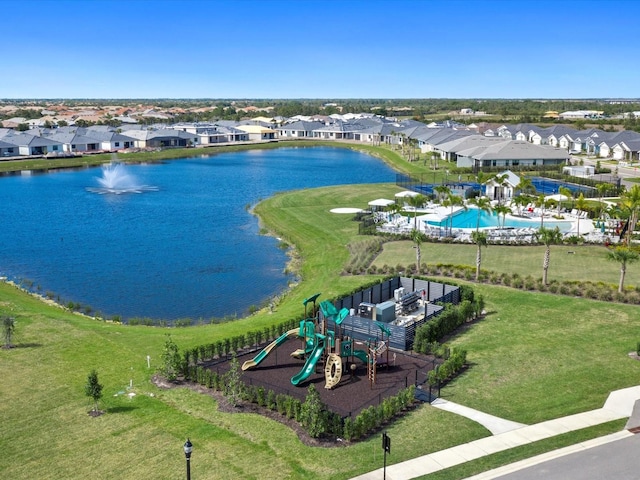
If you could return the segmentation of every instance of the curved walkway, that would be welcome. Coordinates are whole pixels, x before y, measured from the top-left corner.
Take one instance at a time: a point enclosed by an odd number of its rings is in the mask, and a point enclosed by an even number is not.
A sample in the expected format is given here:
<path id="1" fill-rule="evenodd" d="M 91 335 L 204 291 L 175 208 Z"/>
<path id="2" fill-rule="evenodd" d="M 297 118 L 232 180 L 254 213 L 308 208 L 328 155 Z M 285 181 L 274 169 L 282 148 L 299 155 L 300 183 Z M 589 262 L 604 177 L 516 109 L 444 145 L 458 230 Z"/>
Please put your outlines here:
<path id="1" fill-rule="evenodd" d="M 386 470 L 386 480 L 407 480 L 429 474 L 467 462 L 481 457 L 569 432 L 624 418 L 631 417 L 636 401 L 640 400 L 640 385 L 612 392 L 602 408 L 526 426 L 494 417 L 472 409 L 447 402 L 433 406 L 439 408 L 446 404 L 448 410 L 479 422 L 492 431 L 489 425 L 498 431 L 503 430 L 499 433 L 464 444 L 388 466 Z M 356 477 L 352 480 L 377 480 L 383 478 L 383 468 Z M 523 461 L 521 466 L 526 466 L 528 461 Z"/>

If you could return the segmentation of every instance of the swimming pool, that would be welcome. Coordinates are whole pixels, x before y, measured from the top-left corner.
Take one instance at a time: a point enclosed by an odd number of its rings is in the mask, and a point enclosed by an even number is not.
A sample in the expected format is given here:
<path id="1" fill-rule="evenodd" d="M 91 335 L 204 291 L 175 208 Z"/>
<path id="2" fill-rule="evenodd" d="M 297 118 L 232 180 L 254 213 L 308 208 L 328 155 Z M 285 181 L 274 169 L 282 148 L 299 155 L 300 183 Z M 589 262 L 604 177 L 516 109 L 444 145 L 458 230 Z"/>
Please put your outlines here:
<path id="1" fill-rule="evenodd" d="M 440 221 L 427 220 L 426 223 L 431 226 L 438 227 L 444 227 L 456 229 L 475 229 L 478 223 L 478 213 L 480 216 L 479 227 L 484 229 L 489 228 L 496 228 L 502 225 L 503 218 L 494 213 L 489 213 L 470 206 L 468 210 L 461 210 L 453 213 L 453 226 L 450 222 L 450 215 Z M 518 218 L 508 214 L 504 220 L 504 227 L 513 228 L 540 228 L 540 218 L 534 218 L 530 219 L 522 218 Z M 552 228 L 559 227 L 560 231 L 567 232 L 571 230 L 573 222 L 569 220 L 560 221 L 558 220 L 550 220 L 545 218 L 543 225 L 546 228 Z"/>

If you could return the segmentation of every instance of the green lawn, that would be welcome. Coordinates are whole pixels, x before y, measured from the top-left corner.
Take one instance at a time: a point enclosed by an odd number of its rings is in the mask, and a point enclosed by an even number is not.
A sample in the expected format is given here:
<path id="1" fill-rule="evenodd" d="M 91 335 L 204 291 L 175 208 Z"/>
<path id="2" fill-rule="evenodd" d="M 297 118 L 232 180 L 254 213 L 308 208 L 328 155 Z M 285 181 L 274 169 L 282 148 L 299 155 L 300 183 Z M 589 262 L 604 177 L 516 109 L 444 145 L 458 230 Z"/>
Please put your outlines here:
<path id="1" fill-rule="evenodd" d="M 357 225 L 350 216 L 329 213 L 333 207 L 364 207 L 370 199 L 391 196 L 400 189 L 394 185 L 362 185 L 325 188 L 278 195 L 256 206 L 265 226 L 296 246 L 302 280 L 286 294 L 273 315 L 263 311 L 251 317 L 223 324 L 169 329 L 103 323 L 46 305 L 8 285 L 0 284 L 0 314 L 17 318 L 16 349 L 0 349 L 0 452 L 0 468 L 3 478 L 21 479 L 100 478 L 179 478 L 185 473 L 182 445 L 188 435 L 194 444 L 193 478 L 242 479 L 344 479 L 382 466 L 379 436 L 339 449 L 305 447 L 292 431 L 276 422 L 251 414 L 229 414 L 218 412 L 213 398 L 184 389 L 160 390 L 150 383 L 168 332 L 182 349 L 276 323 L 302 313 L 302 299 L 320 291 L 323 299 L 341 295 L 378 276 L 340 276 L 348 255 L 346 244 L 357 237 Z M 636 307 L 481 285 L 476 288 L 486 299 L 489 316 L 452 341 L 469 350 L 470 370 L 442 391 L 445 398 L 527 424 L 601 406 L 609 391 L 638 383 L 640 363 L 627 358 L 637 343 Z M 488 431 L 471 421 L 424 405 L 386 429 L 395 440 L 390 462 L 396 462 L 489 435 Z M 95 367 L 105 388 L 103 406 L 109 413 L 97 418 L 87 416 L 91 401 L 82 393 L 88 372 Z M 560 254 L 553 250 L 551 279 L 557 274 Z M 132 381 L 135 397 L 121 395 Z M 616 266 L 605 263 L 600 274 L 611 268 L 616 279 Z M 489 263 L 494 246 L 484 251 Z M 525 447 L 520 456 L 539 450 Z M 146 356 L 151 355 L 152 369 L 147 369 Z M 472 264 L 474 252 L 463 254 Z M 435 247 L 427 243 L 425 256 Z M 540 251 L 532 255 L 542 264 Z M 584 438 L 577 433 L 566 441 Z M 595 429 L 588 437 L 604 431 Z"/>
<path id="2" fill-rule="evenodd" d="M 583 245 L 553 245 L 551 249 L 549 280 L 587 280 L 617 285 L 620 273 L 620 264 L 606 260 L 606 250 L 605 246 Z M 542 266 L 545 246 L 514 246 L 490 245 L 482 250 L 482 269 L 503 273 L 517 273 L 523 276 L 531 275 L 535 278 L 542 278 Z M 447 264 L 475 266 L 477 247 L 471 244 L 428 243 L 421 245 L 421 262 L 429 264 Z M 373 263 L 376 267 L 403 265 L 408 265 L 416 262 L 415 251 L 410 240 L 385 243 L 383 251 Z M 625 280 L 626 287 L 640 285 L 640 263 L 628 264 Z"/>

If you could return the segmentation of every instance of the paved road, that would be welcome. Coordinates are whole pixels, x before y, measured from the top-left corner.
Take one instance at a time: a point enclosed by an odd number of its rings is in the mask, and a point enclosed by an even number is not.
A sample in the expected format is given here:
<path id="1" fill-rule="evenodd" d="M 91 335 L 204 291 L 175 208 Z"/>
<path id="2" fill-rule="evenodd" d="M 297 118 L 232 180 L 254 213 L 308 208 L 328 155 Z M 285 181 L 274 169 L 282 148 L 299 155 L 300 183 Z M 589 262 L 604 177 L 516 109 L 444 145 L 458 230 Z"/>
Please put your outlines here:
<path id="1" fill-rule="evenodd" d="M 629 437 L 558 458 L 512 473 L 494 478 L 502 480 L 600 480 L 605 479 L 628 480 L 638 480 L 640 476 L 640 435 L 634 435 Z"/>

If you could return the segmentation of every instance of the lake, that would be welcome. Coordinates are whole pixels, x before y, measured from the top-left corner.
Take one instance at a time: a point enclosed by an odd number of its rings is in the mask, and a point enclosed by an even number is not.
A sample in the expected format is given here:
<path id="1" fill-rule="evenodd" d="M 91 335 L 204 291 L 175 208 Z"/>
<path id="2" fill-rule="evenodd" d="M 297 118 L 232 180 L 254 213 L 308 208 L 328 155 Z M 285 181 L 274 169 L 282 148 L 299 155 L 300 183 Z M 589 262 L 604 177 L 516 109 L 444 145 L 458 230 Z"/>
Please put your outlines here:
<path id="1" fill-rule="evenodd" d="M 99 186 L 102 169 L 96 168 L 0 178 L 2 245 L 0 249 L 0 275 L 23 284 L 33 284 L 33 289 L 42 294 L 48 293 L 62 303 L 77 302 L 107 317 L 118 315 L 123 319 L 146 318 L 161 320 L 191 319 L 208 321 L 214 318 L 246 315 L 252 306 L 262 305 L 286 288 L 291 278 L 284 273 L 287 257 L 275 238 L 259 234 L 258 220 L 247 208 L 279 191 L 345 184 L 395 182 L 395 172 L 380 160 L 365 154 L 342 148 L 288 148 L 254 150 L 174 160 L 156 164 L 126 166 L 126 171 L 140 184 L 158 189 L 139 194 L 101 195 L 88 190 Z"/>

